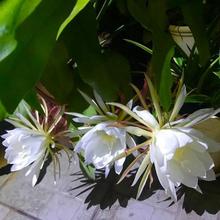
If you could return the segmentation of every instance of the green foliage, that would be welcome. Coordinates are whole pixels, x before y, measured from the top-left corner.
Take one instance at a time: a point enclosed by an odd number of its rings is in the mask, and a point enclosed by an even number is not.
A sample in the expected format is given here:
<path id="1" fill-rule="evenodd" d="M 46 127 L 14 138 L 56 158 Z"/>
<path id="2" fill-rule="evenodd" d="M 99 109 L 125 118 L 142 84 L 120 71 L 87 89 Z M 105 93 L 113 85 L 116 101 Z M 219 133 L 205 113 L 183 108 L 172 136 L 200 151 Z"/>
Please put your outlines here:
<path id="1" fill-rule="evenodd" d="M 89 3 L 85 8 L 69 25 L 63 32 L 63 38 L 66 43 L 70 53 L 71 57 L 74 57 L 74 61 L 76 61 L 79 74 L 83 81 L 85 82 L 93 88 L 100 94 L 102 94 L 103 98 L 107 101 L 116 99 L 117 95 L 121 92 L 127 92 L 127 86 L 130 80 L 130 69 L 129 65 L 127 61 L 123 56 L 116 52 L 112 50 L 103 50 L 99 44 L 98 37 L 96 31 L 96 18 L 93 7 Z"/>
<path id="2" fill-rule="evenodd" d="M 86 165 L 84 162 L 84 157 L 82 155 L 78 154 L 80 168 L 84 175 L 84 176 L 90 180 L 95 180 L 95 169 L 94 167 L 90 165 Z"/>
<path id="3" fill-rule="evenodd" d="M 135 58 L 137 54 L 129 54 L 128 48 L 130 44 L 126 44 L 125 53 L 123 46 L 116 43 L 118 39 L 135 39 L 126 41 L 144 50 L 147 55 L 147 63 L 149 75 L 153 78 L 163 109 L 169 111 L 171 104 L 171 94 L 174 76 L 180 77 L 184 71 L 185 82 L 193 89 L 199 81 L 199 91 L 202 93 L 215 87 L 202 88 L 207 79 L 206 74 L 212 71 L 219 78 L 218 68 L 207 71 L 211 62 L 210 45 L 214 45 L 213 41 L 216 31 L 212 33 L 212 44 L 209 43 L 207 22 L 204 16 L 205 4 L 200 0 L 191 1 L 187 0 L 164 0 L 123 0 L 111 1 L 67 0 L 64 5 L 61 0 L 54 2 L 50 0 L 2 0 L 0 4 L 0 80 L 1 84 L 0 91 L 1 106 L 0 111 L 1 119 L 6 115 L 6 111 L 13 112 L 20 100 L 25 99 L 32 105 L 37 105 L 34 87 L 40 81 L 55 98 L 58 103 L 65 104 L 69 109 L 82 111 L 88 106 L 78 92 L 78 88 L 90 94 L 93 88 L 107 101 L 112 101 L 122 97 L 129 99 L 130 89 L 128 85 L 131 81 L 132 77 L 130 68 L 133 61 L 126 59 L 130 56 Z M 189 25 L 195 39 L 198 54 L 192 54 L 189 58 L 181 56 L 181 51 L 174 50 L 175 44 L 168 30 L 170 24 L 169 11 L 180 13 L 182 25 Z M 128 29 L 138 24 L 142 25 L 138 34 L 142 33 L 142 40 L 134 37 L 137 35 Z M 100 35 L 109 31 L 109 40 L 107 46 L 100 45 Z M 214 22 L 210 22 L 208 27 L 212 25 L 212 30 L 216 30 L 215 25 L 219 24 L 216 17 Z M 121 31 L 110 30 L 109 20 Z M 145 43 L 146 32 L 151 35 Z M 206 94 L 197 93 L 196 97 L 202 97 Z M 216 94 L 214 100 L 220 100 Z"/>
<path id="4" fill-rule="evenodd" d="M 89 0 L 77 0 L 70 14 L 62 24 L 59 29 L 57 36 L 58 39 L 59 37 L 62 32 L 66 27 L 80 12 L 89 2 Z"/>
<path id="5" fill-rule="evenodd" d="M 72 4 L 71 0 L 66 1 L 64 5 L 61 0 L 57 1 L 55 5 L 52 0 L 48 0 L 42 2 L 39 6 L 17 30 L 17 37 L 18 45 L 14 53 L 5 59 L 0 64 L 0 80 L 2 82 L 0 89 L 0 99 L 8 111 L 12 112 L 20 101 L 25 95 L 35 84 L 39 79 L 44 69 L 51 52 L 56 42 L 56 36 L 59 26 L 67 15 Z"/>
<path id="6" fill-rule="evenodd" d="M 0 61 L 7 57 L 9 54 L 13 52 L 17 45 L 17 42 L 15 38 L 15 33 L 17 28 L 34 9 L 40 2 L 42 0 L 34 0 L 30 1 L 26 0 L 5 0 L 1 2 L 0 3 L 0 12 L 1 10 L 0 19 Z"/>
<path id="7" fill-rule="evenodd" d="M 146 0 L 140 0 L 136 1 L 132 0 L 128 0 L 128 7 L 131 14 L 147 29 L 152 31 L 153 46 L 152 65 L 152 70 L 160 97 L 163 108 L 168 112 L 171 102 L 171 94 L 172 76 L 170 70 L 170 61 L 173 55 L 173 48 L 172 50 L 174 44 L 169 33 L 166 32 L 168 22 L 166 12 L 166 2 L 159 0 L 152 0 L 148 1 L 148 5 L 146 6 Z M 156 17 L 154 13 L 160 9 L 160 13 L 158 13 Z"/>
<path id="8" fill-rule="evenodd" d="M 195 39 L 195 43 L 199 53 L 200 63 L 201 65 L 205 65 L 208 61 L 210 57 L 209 44 L 206 28 L 204 23 L 203 10 L 203 4 L 201 0 L 196 0 L 192 1 L 189 1 L 181 6 L 182 12 L 183 10 L 184 19 L 187 25 L 189 25 Z"/>

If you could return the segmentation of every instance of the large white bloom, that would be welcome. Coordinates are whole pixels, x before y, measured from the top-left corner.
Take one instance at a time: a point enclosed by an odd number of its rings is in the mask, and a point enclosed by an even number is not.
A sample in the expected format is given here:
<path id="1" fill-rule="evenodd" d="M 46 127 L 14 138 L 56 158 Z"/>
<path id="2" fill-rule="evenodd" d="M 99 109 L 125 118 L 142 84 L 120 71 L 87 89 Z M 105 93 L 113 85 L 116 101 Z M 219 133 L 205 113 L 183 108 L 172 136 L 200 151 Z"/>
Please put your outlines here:
<path id="1" fill-rule="evenodd" d="M 208 152 L 220 151 L 220 144 L 202 134 L 202 133 L 191 127 L 201 122 L 220 112 L 220 109 L 216 110 L 210 109 L 202 109 L 190 114 L 187 118 L 176 121 L 173 121 L 177 115 L 184 102 L 186 94 L 185 86 L 184 85 L 177 99 L 175 105 L 170 117 L 169 122 L 163 125 L 160 125 L 156 118 L 147 110 L 142 109 L 136 106 L 133 110 L 149 127 L 152 131 L 152 141 L 150 145 L 150 160 L 155 166 L 156 172 L 159 180 L 164 189 L 170 194 L 175 201 L 177 199 L 176 194 L 175 187 L 179 186 L 181 183 L 189 187 L 197 189 L 198 187 L 198 177 L 208 181 L 215 179 L 215 174 L 212 168 L 214 167 L 214 163 Z"/>
<path id="2" fill-rule="evenodd" d="M 121 128 L 113 127 L 111 122 L 102 122 L 95 126 L 84 135 L 75 146 L 75 151 L 78 152 L 84 151 L 85 163 L 90 164 L 94 164 L 95 168 L 100 169 L 105 168 L 105 175 L 107 176 L 110 168 L 109 165 L 112 160 L 120 154 L 126 150 L 126 133 L 125 129 Z M 121 172 L 125 158 L 120 159 L 115 161 L 115 171 L 118 175 Z"/>
<path id="3" fill-rule="evenodd" d="M 7 131 L 7 133 L 1 136 L 4 140 L 2 144 L 6 147 L 5 156 L 8 163 L 12 165 L 11 171 L 17 171 L 22 169 L 30 165 L 30 167 L 26 173 L 26 176 L 31 173 L 33 174 L 32 183 L 33 187 L 37 182 L 38 178 L 45 161 L 46 161 L 50 155 L 55 164 L 59 162 L 56 152 L 57 150 L 64 149 L 68 153 L 67 148 L 63 146 L 61 140 L 66 137 L 64 132 L 66 132 L 63 127 L 65 124 L 62 117 L 62 113 L 63 111 L 61 107 L 56 107 L 56 106 L 51 109 L 49 109 L 46 103 L 42 97 L 42 108 L 45 114 L 40 116 L 38 111 L 31 112 L 28 105 L 23 100 L 20 104 L 20 108 L 21 107 L 25 110 L 26 116 L 23 115 L 18 112 L 11 116 L 7 121 L 12 124 L 15 128 L 11 130 Z M 54 176 L 56 179 L 56 174 L 54 170 Z M 54 148 L 58 148 L 55 151 Z M 53 169 L 56 170 L 56 167 Z"/>
<path id="4" fill-rule="evenodd" d="M 1 137 L 5 139 L 2 144 L 6 147 L 5 157 L 8 162 L 8 163 L 12 164 L 11 171 L 15 171 L 20 170 L 26 167 L 35 161 L 39 161 L 43 156 L 45 152 L 46 148 L 44 147 L 46 143 L 46 136 L 43 135 L 26 128 L 15 128 L 15 129 L 7 131 L 8 132 Z"/>

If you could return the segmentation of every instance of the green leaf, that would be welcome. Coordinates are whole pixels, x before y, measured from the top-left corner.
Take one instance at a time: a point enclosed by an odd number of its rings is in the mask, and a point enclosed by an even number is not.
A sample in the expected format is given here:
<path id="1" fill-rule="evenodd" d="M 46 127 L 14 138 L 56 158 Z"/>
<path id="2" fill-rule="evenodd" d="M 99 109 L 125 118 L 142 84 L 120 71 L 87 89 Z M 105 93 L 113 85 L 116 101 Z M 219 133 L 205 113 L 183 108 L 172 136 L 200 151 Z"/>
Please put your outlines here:
<path id="1" fill-rule="evenodd" d="M 132 40 L 128 39 L 124 39 L 125 41 L 134 45 L 140 48 L 146 52 L 152 55 L 153 51 L 152 53 L 152 50 L 144 45 Z"/>
<path id="2" fill-rule="evenodd" d="M 56 37 L 57 31 L 62 21 L 69 14 L 69 9 L 72 5 L 72 0 L 66 0 L 64 5 L 62 0 L 56 1 L 56 5 L 53 0 L 47 0 L 42 2 L 32 14 L 25 21 L 17 30 L 17 34 L 18 47 L 14 52 L 0 63 L 0 80 L 1 84 L 0 91 L 0 99 L 8 111 L 11 112 L 15 109 L 20 100 L 24 97 L 27 92 L 31 90 L 39 79 L 46 65 L 51 52 L 56 42 Z"/>
<path id="3" fill-rule="evenodd" d="M 46 67 L 42 76 L 41 81 L 43 84 L 47 89 L 55 98 L 59 103 L 64 104 L 69 101 L 68 100 L 70 93 L 71 95 L 72 90 L 74 87 L 74 83 L 73 70 L 71 66 L 67 64 L 69 60 L 69 55 L 68 50 L 64 42 L 60 41 L 59 41 L 54 48 L 52 52 L 52 57 L 51 55 L 49 59 Z"/>
<path id="4" fill-rule="evenodd" d="M 192 32 L 195 39 L 195 43 L 199 53 L 200 63 L 200 64 L 204 66 L 206 64 L 210 57 L 209 43 L 207 34 L 205 24 L 203 13 L 203 9 L 204 5 L 202 1 L 200 0 L 196 0 L 192 1 L 187 1 L 185 5 L 184 3 L 181 7 L 183 13 L 184 19 L 186 23 L 190 28 Z"/>
<path id="5" fill-rule="evenodd" d="M 1 10 L 0 19 L 0 61 L 6 58 L 9 54 L 13 52 L 17 45 L 17 40 L 16 42 L 15 35 L 16 29 L 35 8 L 40 2 L 41 0 L 5 0 L 0 3 L 0 12 Z"/>
<path id="6" fill-rule="evenodd" d="M 186 97 L 185 103 L 208 103 L 210 101 L 210 97 L 206 95 L 199 94 L 197 95 L 190 95 Z"/>
<path id="7" fill-rule="evenodd" d="M 94 108 L 90 105 L 87 109 L 83 111 L 83 115 L 91 117 L 89 116 L 93 116 L 97 114 Z"/>
<path id="8" fill-rule="evenodd" d="M 67 44 L 71 57 L 73 57 L 77 64 L 77 69 L 80 76 L 83 81 L 89 85 L 94 89 L 107 101 L 116 99 L 119 93 L 123 93 L 125 94 L 129 93 L 128 85 L 130 81 L 130 67 L 128 61 L 120 54 L 110 50 L 103 50 L 99 44 L 98 37 L 96 31 L 96 26 L 97 26 L 94 9 L 90 3 L 84 9 L 69 25 L 63 32 L 62 37 Z"/>
<path id="9" fill-rule="evenodd" d="M 173 78 L 171 74 L 171 68 L 170 66 L 171 60 L 174 54 L 174 48 L 172 47 L 167 54 L 164 61 L 163 66 L 161 71 L 162 71 L 160 79 L 159 91 L 160 103 L 163 107 L 166 112 L 168 112 L 172 101 L 171 102 L 172 93 L 171 95 L 171 90 L 173 82 Z"/>
<path id="10" fill-rule="evenodd" d="M 4 117 L 5 119 L 7 115 L 8 115 L 6 110 L 2 103 L 0 101 L 0 121 L 4 119 Z"/>
<path id="11" fill-rule="evenodd" d="M 152 31 L 153 46 L 152 65 L 152 71 L 154 75 L 154 80 L 159 96 L 160 96 L 161 104 L 165 111 L 168 111 L 171 103 L 171 95 L 170 97 L 171 92 L 172 78 L 169 68 L 170 60 L 173 54 L 173 49 L 174 43 L 170 35 L 167 31 L 168 22 L 167 13 L 167 8 L 166 1 L 160 0 L 149 0 L 147 5 L 145 0 L 138 0 L 136 1 L 132 0 L 128 0 L 128 8 L 130 12 L 135 18 L 137 20 L 147 29 Z M 157 16 L 154 14 L 157 13 Z M 160 11 L 160 13 L 156 12 Z"/>
<path id="12" fill-rule="evenodd" d="M 66 27 L 80 12 L 89 2 L 89 0 L 76 0 L 76 2 L 70 14 L 62 24 L 59 29 L 57 36 L 57 40 L 58 39 L 60 35 Z"/>
<path id="13" fill-rule="evenodd" d="M 218 72 L 213 72 L 220 80 L 220 71 L 216 71 Z"/>
<path id="14" fill-rule="evenodd" d="M 151 24 L 150 19 L 148 15 L 148 10 L 146 5 L 146 1 L 144 0 L 128 0 L 127 2 L 127 6 L 129 11 L 134 18 L 144 27 L 147 29 L 151 29 Z"/>
<path id="15" fill-rule="evenodd" d="M 95 169 L 94 167 L 90 165 L 86 165 L 84 162 L 84 159 L 82 155 L 78 154 L 80 168 L 83 173 L 85 177 L 91 180 L 95 180 Z"/>

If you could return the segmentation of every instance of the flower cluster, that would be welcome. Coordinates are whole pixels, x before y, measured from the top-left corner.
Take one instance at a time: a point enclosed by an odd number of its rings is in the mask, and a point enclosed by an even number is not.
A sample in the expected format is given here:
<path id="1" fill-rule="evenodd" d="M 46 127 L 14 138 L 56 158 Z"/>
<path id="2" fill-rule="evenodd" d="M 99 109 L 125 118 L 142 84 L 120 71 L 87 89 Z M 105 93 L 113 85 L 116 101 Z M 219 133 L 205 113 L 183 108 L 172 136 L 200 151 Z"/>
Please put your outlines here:
<path id="1" fill-rule="evenodd" d="M 30 165 L 27 175 L 34 170 L 33 185 L 35 185 L 40 171 L 46 159 L 50 156 L 53 160 L 55 164 L 60 162 L 56 154 L 62 149 L 69 153 L 69 148 L 65 146 L 62 142 L 65 138 L 71 138 L 74 146 L 74 151 L 84 158 L 84 163 L 93 166 L 97 169 L 104 169 L 106 178 L 111 168 L 114 167 L 115 172 L 120 175 L 119 184 L 127 176 L 133 167 L 138 162 L 138 168 L 132 186 L 139 182 L 137 198 L 140 196 L 149 178 L 153 181 L 151 173 L 154 165 L 159 182 L 168 194 L 176 201 L 176 188 L 183 184 L 189 187 L 199 190 L 198 181 L 200 179 L 210 181 L 215 179 L 215 174 L 213 170 L 214 164 L 213 160 L 209 153 L 220 150 L 220 144 L 206 136 L 202 133 L 194 128 L 195 125 L 219 113 L 220 109 L 215 110 L 211 108 L 203 109 L 198 110 L 186 117 L 179 116 L 179 112 L 183 105 L 187 95 L 185 85 L 180 81 L 177 88 L 176 97 L 172 110 L 168 112 L 163 112 L 160 105 L 157 93 L 150 79 L 146 75 L 146 81 L 148 85 L 151 101 L 149 105 L 140 90 L 136 87 L 132 85 L 137 93 L 136 97 L 125 105 L 120 103 L 105 103 L 98 93 L 94 91 L 94 100 L 80 90 L 81 94 L 84 98 L 96 112 L 93 116 L 87 116 L 83 114 L 72 112 L 65 112 L 65 114 L 73 117 L 74 123 L 79 124 L 76 129 L 70 130 L 67 129 L 67 121 L 63 118 L 64 109 L 60 107 L 49 109 L 44 99 L 42 99 L 43 116 L 38 113 L 38 111 L 32 112 L 27 105 L 23 103 L 27 116 L 18 113 L 7 120 L 16 127 L 2 136 L 4 139 L 3 144 L 6 148 L 5 158 L 12 166 L 11 170 L 16 171 L 21 169 Z M 133 153 L 134 159 L 126 168 L 124 164 L 126 157 Z M 141 142 L 135 143 L 136 139 L 145 140 Z M 77 140 L 76 143 L 72 140 Z"/>

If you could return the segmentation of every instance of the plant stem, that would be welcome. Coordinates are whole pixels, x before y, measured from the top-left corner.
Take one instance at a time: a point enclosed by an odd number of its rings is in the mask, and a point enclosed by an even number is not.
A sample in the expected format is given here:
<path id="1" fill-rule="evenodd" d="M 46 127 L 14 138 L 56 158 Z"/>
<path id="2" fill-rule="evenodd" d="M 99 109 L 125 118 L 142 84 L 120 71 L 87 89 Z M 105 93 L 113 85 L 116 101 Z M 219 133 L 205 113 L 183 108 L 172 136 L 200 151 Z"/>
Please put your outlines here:
<path id="1" fill-rule="evenodd" d="M 204 72 L 201 77 L 198 83 L 197 87 L 197 91 L 200 92 L 204 83 L 205 80 L 208 74 L 214 65 L 219 61 L 220 61 L 220 56 L 216 58 L 208 67 Z"/>

